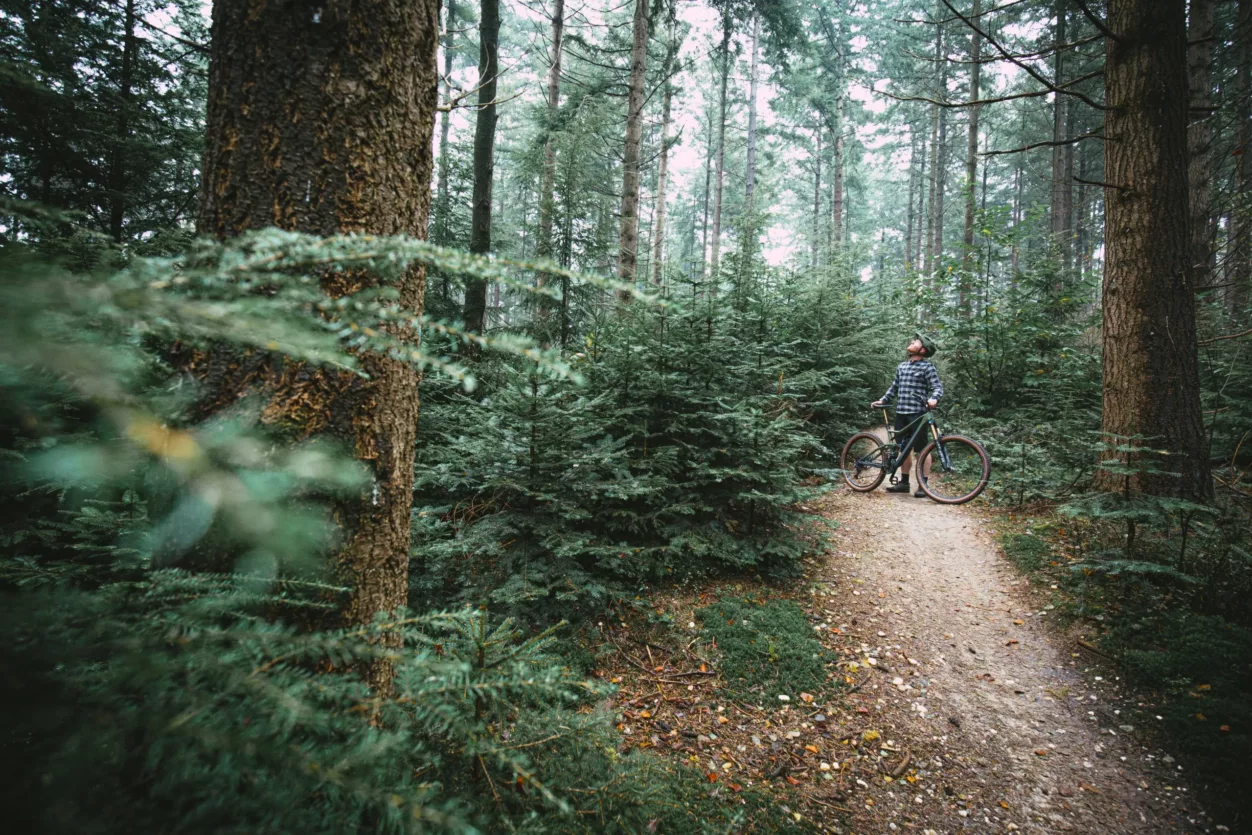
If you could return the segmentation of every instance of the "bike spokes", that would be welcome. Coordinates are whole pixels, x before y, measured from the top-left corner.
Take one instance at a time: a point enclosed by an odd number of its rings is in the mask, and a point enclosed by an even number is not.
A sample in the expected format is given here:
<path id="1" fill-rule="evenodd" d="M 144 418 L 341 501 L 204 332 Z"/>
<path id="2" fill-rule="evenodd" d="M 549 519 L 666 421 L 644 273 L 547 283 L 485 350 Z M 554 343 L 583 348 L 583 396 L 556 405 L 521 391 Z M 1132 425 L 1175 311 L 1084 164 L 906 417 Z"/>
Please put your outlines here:
<path id="1" fill-rule="evenodd" d="M 990 463 L 987 454 L 978 444 L 962 436 L 948 436 L 928 447 L 923 462 L 923 467 L 929 464 L 929 475 L 923 486 L 924 491 L 937 501 L 948 503 L 960 503 L 976 497 L 986 485 L 989 475 Z"/>
<path id="2" fill-rule="evenodd" d="M 877 437 L 867 433 L 862 433 L 853 437 L 844 448 L 841 458 L 841 469 L 847 483 L 855 490 L 866 491 L 874 489 L 884 479 L 887 462 L 887 452 Z"/>

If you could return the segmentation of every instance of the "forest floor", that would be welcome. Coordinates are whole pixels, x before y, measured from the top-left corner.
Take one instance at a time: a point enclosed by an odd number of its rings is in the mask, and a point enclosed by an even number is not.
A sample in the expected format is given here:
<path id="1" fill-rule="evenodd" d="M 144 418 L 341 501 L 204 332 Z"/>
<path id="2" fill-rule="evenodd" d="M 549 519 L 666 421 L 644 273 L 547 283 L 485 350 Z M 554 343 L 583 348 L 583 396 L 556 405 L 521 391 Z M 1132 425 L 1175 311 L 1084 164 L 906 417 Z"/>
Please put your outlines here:
<path id="1" fill-rule="evenodd" d="M 1044 591 L 1031 585 L 1002 555 L 993 536 L 1004 520 L 985 508 L 944 506 L 906 494 L 854 494 L 843 488 L 806 508 L 836 523 L 821 557 L 810 562 L 805 584 L 787 593 L 806 611 L 847 686 L 825 698 L 803 693 L 766 694 L 756 705 L 719 696 L 714 646 L 702 651 L 694 611 L 721 595 L 770 593 L 738 586 L 652 600 L 692 642 L 650 641 L 646 627 L 608 631 L 629 665 L 616 669 L 624 743 L 679 756 L 726 786 L 728 801 L 745 786 L 775 792 L 783 812 L 806 817 L 826 831 L 864 834 L 893 832 L 1168 833 L 1227 831 L 1204 815 L 1173 759 L 1125 720 L 1117 677 L 1072 629 L 1056 623 Z"/>

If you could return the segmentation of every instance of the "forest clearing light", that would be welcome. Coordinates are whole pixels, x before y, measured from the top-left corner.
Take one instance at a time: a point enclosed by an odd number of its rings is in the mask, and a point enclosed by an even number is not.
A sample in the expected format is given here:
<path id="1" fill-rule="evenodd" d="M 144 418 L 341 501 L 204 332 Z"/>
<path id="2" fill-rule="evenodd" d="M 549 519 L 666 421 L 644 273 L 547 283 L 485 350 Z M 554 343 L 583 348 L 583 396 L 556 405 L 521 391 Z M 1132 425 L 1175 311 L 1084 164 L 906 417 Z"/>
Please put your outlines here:
<path id="1" fill-rule="evenodd" d="M 860 281 L 863 283 L 868 283 L 871 279 L 873 274 L 873 270 L 871 266 L 868 265 L 863 267 L 860 274 Z"/>

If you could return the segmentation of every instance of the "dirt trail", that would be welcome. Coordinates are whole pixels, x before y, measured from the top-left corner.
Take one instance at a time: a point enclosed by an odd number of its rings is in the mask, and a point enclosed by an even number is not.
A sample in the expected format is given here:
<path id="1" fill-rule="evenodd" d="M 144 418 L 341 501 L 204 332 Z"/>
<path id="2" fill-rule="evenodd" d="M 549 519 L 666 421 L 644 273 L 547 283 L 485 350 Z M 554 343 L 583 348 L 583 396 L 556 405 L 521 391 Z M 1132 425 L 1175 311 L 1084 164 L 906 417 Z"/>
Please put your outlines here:
<path id="1" fill-rule="evenodd" d="M 887 748 L 910 753 L 914 779 L 862 783 L 843 799 L 851 813 L 851 832 L 978 832 L 1173 833 L 1215 831 L 1181 782 L 1180 767 L 1163 752 L 1143 745 L 1118 711 L 1115 674 L 1092 669 L 1091 660 L 1073 655 L 1072 641 L 1050 625 L 1048 607 L 1000 554 L 991 533 L 996 523 L 965 507 L 951 507 L 879 490 L 871 494 L 835 493 L 815 509 L 841 526 L 830 537 L 829 551 L 818 578 L 825 585 L 825 614 L 844 631 L 843 647 L 859 649 L 862 660 L 853 678 L 875 670 L 850 700 L 869 728 L 878 729 Z"/>

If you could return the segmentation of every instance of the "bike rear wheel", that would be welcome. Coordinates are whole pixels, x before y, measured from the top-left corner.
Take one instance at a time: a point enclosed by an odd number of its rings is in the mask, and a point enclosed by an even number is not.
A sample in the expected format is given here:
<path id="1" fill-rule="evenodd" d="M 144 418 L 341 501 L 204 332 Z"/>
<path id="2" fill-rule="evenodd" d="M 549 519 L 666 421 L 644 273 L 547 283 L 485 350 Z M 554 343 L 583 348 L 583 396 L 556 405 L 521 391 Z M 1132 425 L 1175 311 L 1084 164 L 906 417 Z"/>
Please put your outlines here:
<path id="1" fill-rule="evenodd" d="M 923 491 L 935 501 L 946 504 L 960 504 L 976 498 L 986 487 L 990 474 L 990 461 L 988 453 L 976 442 L 962 435 L 948 435 L 928 444 L 919 457 L 921 473 L 929 471 L 928 477 L 919 481 Z"/>
<path id="2" fill-rule="evenodd" d="M 856 434 L 850 438 L 843 449 L 841 457 L 841 469 L 846 482 L 854 491 L 865 492 L 874 490 L 885 478 L 888 456 L 886 448 L 877 436 L 871 433 L 866 432 Z"/>

